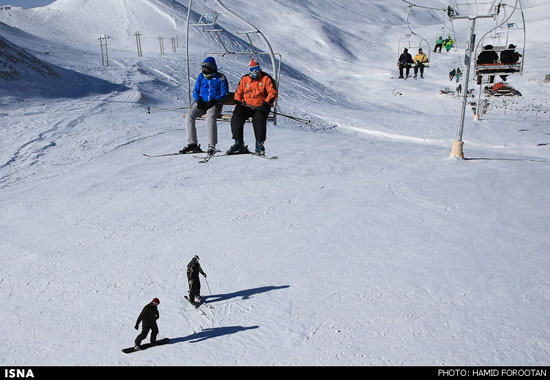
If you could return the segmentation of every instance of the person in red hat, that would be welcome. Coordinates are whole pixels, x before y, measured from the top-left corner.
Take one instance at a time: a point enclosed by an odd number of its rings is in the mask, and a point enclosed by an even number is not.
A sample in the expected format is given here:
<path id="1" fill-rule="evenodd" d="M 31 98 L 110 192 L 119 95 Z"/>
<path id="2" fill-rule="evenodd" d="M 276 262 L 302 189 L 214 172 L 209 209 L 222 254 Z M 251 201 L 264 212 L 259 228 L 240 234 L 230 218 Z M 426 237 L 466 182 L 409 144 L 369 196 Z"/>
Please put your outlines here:
<path id="1" fill-rule="evenodd" d="M 150 342 L 152 345 L 156 345 L 156 338 L 158 334 L 158 328 L 156 320 L 159 318 L 158 306 L 160 302 L 158 298 L 154 298 L 151 303 L 147 304 L 142 310 L 137 320 L 135 325 L 135 329 L 138 330 L 140 322 L 142 323 L 142 329 L 141 333 L 137 336 L 135 340 L 135 344 L 134 348 L 139 351 L 140 345 L 143 339 L 145 339 L 151 330 Z"/>
<path id="2" fill-rule="evenodd" d="M 255 153 L 261 155 L 265 154 L 265 149 L 264 144 L 266 137 L 266 133 L 267 119 L 271 108 L 277 100 L 278 96 L 278 92 L 276 84 L 272 77 L 261 70 L 259 63 L 252 59 L 249 64 L 249 70 L 248 74 L 242 77 L 233 98 L 237 103 L 231 119 L 231 126 L 233 138 L 235 142 L 227 152 L 227 154 L 232 154 L 249 153 L 247 146 L 244 145 L 244 125 L 246 120 L 251 117 L 256 141 L 256 146 Z"/>

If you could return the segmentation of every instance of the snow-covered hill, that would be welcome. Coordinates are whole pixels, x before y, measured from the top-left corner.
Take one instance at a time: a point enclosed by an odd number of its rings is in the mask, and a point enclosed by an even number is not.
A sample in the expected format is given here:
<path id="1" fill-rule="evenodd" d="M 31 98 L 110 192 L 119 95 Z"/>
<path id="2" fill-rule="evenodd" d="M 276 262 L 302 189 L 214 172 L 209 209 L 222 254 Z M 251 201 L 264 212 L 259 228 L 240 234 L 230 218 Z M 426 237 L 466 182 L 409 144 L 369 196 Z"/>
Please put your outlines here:
<path id="1" fill-rule="evenodd" d="M 81 97 L 97 93 L 110 93 L 117 90 L 125 90 L 123 86 L 113 84 L 101 79 L 76 72 L 46 63 L 25 50 L 0 37 L 0 77 L 3 81 L 0 91 L 1 95 L 18 94 L 24 94 L 24 96 L 57 97 Z M 4 24 L 0 28 L 4 31 L 10 31 L 10 27 Z"/>
<path id="2" fill-rule="evenodd" d="M 1 364 L 15 365 L 548 365 L 550 349 L 549 309 L 550 183 L 549 84 L 543 82 L 549 50 L 542 42 L 550 14 L 546 0 L 523 0 L 528 27 L 524 76 L 512 75 L 508 81 L 524 95 L 520 98 L 492 99 L 487 115 L 475 122 L 468 106 L 464 134 L 466 160 L 448 158 L 458 123 L 459 98 L 438 93 L 443 87 L 456 88 L 447 73 L 462 62 L 468 22 L 455 21 L 458 51 L 433 55 L 424 80 L 398 80 L 395 63 L 407 5 L 402 1 L 234 0 L 225 4 L 262 30 L 282 60 L 279 107 L 283 114 L 311 120 L 308 125 L 282 116 L 269 128 L 266 149 L 278 161 L 246 156 L 213 158 L 206 166 L 190 156 L 147 158 L 141 154 L 175 152 L 186 144 L 182 107 L 187 105 L 187 68 L 184 48 L 186 4 L 171 0 L 58 0 L 46 8 L 0 8 L 1 65 L 19 54 L 18 75 L 0 79 L 0 240 Z M 131 355 L 119 352 L 132 344 L 137 333 L 133 327 L 140 310 L 155 297 L 160 298 L 159 336 L 172 338 L 171 344 Z M 438 9 L 415 9 L 410 19 L 415 32 L 432 41 L 446 21 L 444 0 L 426 0 L 423 5 Z M 186 264 L 197 254 L 208 276 L 201 289 L 211 307 L 198 314 L 183 298 L 187 291 Z M 192 78 L 196 75 L 204 53 L 221 49 L 211 35 L 193 27 L 189 41 Z M 233 90 L 246 70 L 249 56 L 217 55 L 218 64 Z M 247 43 L 239 20 L 222 15 L 223 39 L 234 48 Z M 232 144 L 230 125 L 219 125 L 219 149 L 225 150 Z M 109 35 L 109 67 L 102 66 L 98 36 Z M 196 1 L 192 19 L 216 9 L 214 1 Z M 143 59 L 136 56 L 135 31 L 142 33 Z M 245 129 L 246 144 L 254 144 L 251 125 Z M 200 144 L 206 144 L 204 124 L 198 124 Z M 160 55 L 158 36 L 164 36 L 166 55 Z M 177 35 L 180 45 L 174 53 L 168 41 Z M 480 36 L 492 22 L 478 22 Z M 261 58 L 262 66 L 269 71 L 269 61 Z"/>

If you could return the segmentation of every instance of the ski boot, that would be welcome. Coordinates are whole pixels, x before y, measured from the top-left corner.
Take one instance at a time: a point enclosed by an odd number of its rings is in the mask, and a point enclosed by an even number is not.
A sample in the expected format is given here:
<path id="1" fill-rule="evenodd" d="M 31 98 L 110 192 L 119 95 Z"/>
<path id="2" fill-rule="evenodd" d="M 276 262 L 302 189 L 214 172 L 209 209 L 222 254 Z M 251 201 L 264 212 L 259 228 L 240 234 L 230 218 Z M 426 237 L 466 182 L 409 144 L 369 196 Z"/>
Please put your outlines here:
<path id="1" fill-rule="evenodd" d="M 207 154 L 208 156 L 212 156 L 216 153 L 216 149 L 215 144 L 210 144 L 208 145 Z"/>
<path id="2" fill-rule="evenodd" d="M 201 153 L 203 152 L 199 145 L 195 143 L 191 143 L 178 152 L 180 154 L 197 153 Z"/>
<path id="3" fill-rule="evenodd" d="M 260 141 L 256 141 L 256 145 L 255 152 L 256 155 L 260 155 L 264 156 L 265 154 L 265 150 L 264 143 Z"/>
<path id="4" fill-rule="evenodd" d="M 235 140 L 235 142 L 226 153 L 227 155 L 240 154 L 249 153 L 248 147 L 244 145 L 244 141 L 242 140 Z"/>

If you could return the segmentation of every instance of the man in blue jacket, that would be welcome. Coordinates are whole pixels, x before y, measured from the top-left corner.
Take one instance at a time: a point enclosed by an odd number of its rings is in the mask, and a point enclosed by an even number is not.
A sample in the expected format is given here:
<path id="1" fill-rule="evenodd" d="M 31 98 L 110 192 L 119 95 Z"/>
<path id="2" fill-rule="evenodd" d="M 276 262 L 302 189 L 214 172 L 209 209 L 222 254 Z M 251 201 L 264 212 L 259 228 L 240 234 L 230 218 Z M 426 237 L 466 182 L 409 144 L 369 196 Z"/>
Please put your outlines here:
<path id="1" fill-rule="evenodd" d="M 213 57 L 207 57 L 202 63 L 202 72 L 198 75 L 193 93 L 195 103 L 187 114 L 185 120 L 187 133 L 188 145 L 178 152 L 182 154 L 203 152 L 202 151 L 198 142 L 195 124 L 197 118 L 205 114 L 207 138 L 208 140 L 208 155 L 213 155 L 215 152 L 215 147 L 217 143 L 217 118 L 221 113 L 223 106 L 223 102 L 228 94 L 228 82 L 225 76 L 218 72 L 216 62 Z"/>

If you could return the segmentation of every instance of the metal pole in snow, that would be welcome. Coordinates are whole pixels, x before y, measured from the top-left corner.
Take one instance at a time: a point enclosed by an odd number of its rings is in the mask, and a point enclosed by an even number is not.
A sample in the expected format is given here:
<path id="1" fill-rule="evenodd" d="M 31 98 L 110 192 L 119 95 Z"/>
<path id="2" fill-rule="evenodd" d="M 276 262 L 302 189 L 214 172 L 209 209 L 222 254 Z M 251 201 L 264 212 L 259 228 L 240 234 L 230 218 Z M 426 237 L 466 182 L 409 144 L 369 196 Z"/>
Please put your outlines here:
<path id="1" fill-rule="evenodd" d="M 105 42 L 105 50 L 106 64 L 107 68 L 109 66 L 108 51 L 107 43 L 107 39 L 111 37 L 107 36 L 104 36 Z"/>
<path id="2" fill-rule="evenodd" d="M 100 41 L 101 52 L 102 62 L 102 66 L 105 66 L 105 62 L 103 50 L 103 40 L 101 36 L 97 39 Z"/>
<path id="3" fill-rule="evenodd" d="M 464 81 L 464 88 L 462 104 L 457 131 L 457 135 L 455 140 L 453 146 L 450 156 L 464 159 L 463 148 L 463 141 L 462 141 L 464 125 L 465 113 L 469 91 L 469 80 L 471 63 L 472 53 L 474 48 L 475 36 L 475 24 L 476 20 L 475 16 L 470 18 L 469 33 L 469 45 L 465 53 L 465 61 L 466 71 Z"/>

